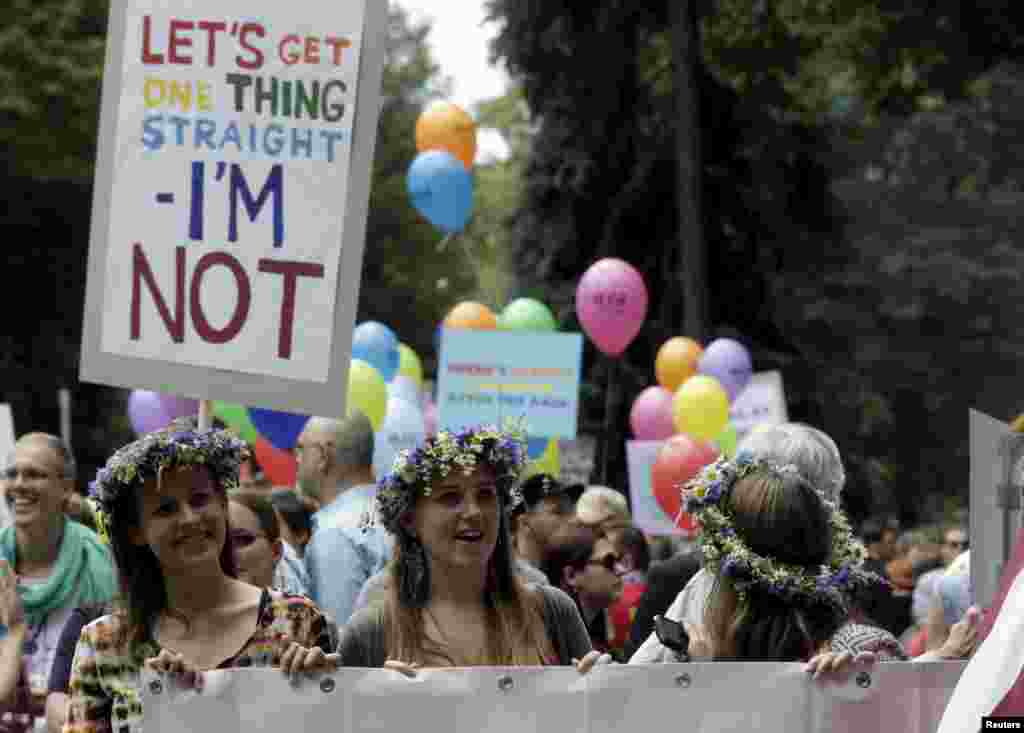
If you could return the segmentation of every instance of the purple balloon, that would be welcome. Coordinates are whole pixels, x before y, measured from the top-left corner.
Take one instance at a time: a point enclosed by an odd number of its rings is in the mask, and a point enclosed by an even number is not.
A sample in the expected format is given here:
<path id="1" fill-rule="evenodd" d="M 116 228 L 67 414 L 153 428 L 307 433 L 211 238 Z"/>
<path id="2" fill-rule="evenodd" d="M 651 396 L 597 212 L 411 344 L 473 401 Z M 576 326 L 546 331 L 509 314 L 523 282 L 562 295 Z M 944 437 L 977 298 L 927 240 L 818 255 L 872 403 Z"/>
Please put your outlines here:
<path id="1" fill-rule="evenodd" d="M 734 401 L 751 380 L 753 373 L 752 361 L 749 351 L 740 343 L 732 339 L 720 338 L 710 343 L 705 349 L 698 363 L 698 373 L 716 378 L 727 392 L 730 401 Z"/>
<path id="2" fill-rule="evenodd" d="M 163 408 L 162 396 L 157 393 L 143 390 L 133 390 L 129 396 L 128 405 L 128 413 L 132 427 L 136 434 L 140 436 L 154 431 L 166 426 L 170 421 Z"/>
<path id="3" fill-rule="evenodd" d="M 169 421 L 184 417 L 194 417 L 198 416 L 199 404 L 197 400 L 173 395 L 161 394 L 160 401 L 165 415 Z"/>
<path id="4" fill-rule="evenodd" d="M 652 441 L 665 440 L 673 436 L 676 432 L 673 415 L 673 394 L 660 386 L 651 386 L 642 391 L 633 404 L 630 415 L 630 422 L 635 438 L 642 441 Z"/>

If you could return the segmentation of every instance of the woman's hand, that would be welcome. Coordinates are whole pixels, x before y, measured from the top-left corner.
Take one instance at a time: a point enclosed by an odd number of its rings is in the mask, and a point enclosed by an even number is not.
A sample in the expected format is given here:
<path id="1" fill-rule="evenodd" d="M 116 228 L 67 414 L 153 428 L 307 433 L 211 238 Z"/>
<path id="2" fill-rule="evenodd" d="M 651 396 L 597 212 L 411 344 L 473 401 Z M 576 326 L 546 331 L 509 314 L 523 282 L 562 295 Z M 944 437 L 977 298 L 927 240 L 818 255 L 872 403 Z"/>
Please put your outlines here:
<path id="1" fill-rule="evenodd" d="M 860 652 L 855 655 L 849 652 L 824 652 L 813 657 L 806 665 L 805 671 L 812 674 L 812 679 L 817 680 L 829 675 L 834 675 L 837 681 L 843 681 L 850 674 L 852 665 L 860 665 L 869 667 L 877 661 L 877 655 L 873 652 Z"/>
<path id="2" fill-rule="evenodd" d="M 410 678 L 415 678 L 420 667 L 420 663 L 408 663 L 396 660 L 386 660 L 384 664 L 384 668 L 396 671 Z"/>
<path id="3" fill-rule="evenodd" d="M 200 692 L 203 688 L 204 680 L 202 672 L 189 665 L 180 654 L 164 649 L 155 657 L 145 660 L 144 666 L 162 675 L 172 675 L 180 679 L 182 685 L 187 688 L 193 688 Z"/>
<path id="4" fill-rule="evenodd" d="M 949 636 L 939 651 L 939 657 L 943 659 L 965 659 L 970 657 L 976 649 L 978 642 L 978 622 L 980 617 L 978 608 L 973 606 L 966 612 L 963 618 L 950 628 Z"/>
<path id="5" fill-rule="evenodd" d="M 24 610 L 20 594 L 17 589 L 17 579 L 7 560 L 0 559 L 0 622 L 11 630 L 25 625 Z"/>
<path id="6" fill-rule="evenodd" d="M 693 661 L 698 661 L 702 659 L 711 659 L 714 655 L 714 650 L 710 638 L 702 626 L 696 626 L 684 623 L 685 628 L 689 637 L 688 657 Z"/>
<path id="7" fill-rule="evenodd" d="M 293 685 L 297 685 L 303 673 L 308 677 L 314 677 L 321 673 L 337 671 L 340 661 L 340 654 L 327 654 L 319 647 L 308 648 L 292 642 L 281 656 L 280 667 L 285 676 L 290 676 Z"/>
<path id="8" fill-rule="evenodd" d="M 582 660 L 574 659 L 572 661 L 581 675 L 587 674 L 595 665 L 602 664 L 614 664 L 612 656 L 606 653 L 603 654 L 598 651 L 594 650 L 587 653 Z"/>

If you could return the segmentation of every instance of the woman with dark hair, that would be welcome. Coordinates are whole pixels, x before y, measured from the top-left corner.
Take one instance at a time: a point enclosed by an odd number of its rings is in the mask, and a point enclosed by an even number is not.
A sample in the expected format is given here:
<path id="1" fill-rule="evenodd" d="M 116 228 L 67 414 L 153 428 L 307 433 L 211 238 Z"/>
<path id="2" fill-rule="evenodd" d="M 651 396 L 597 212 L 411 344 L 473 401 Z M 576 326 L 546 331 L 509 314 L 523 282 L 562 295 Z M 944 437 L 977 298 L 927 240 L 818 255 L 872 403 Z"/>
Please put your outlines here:
<path id="1" fill-rule="evenodd" d="M 593 648 L 603 653 L 610 653 L 613 630 L 608 617 L 608 608 L 621 596 L 623 589 L 622 577 L 627 569 L 612 540 L 592 527 L 574 521 L 558 532 L 552 539 L 544 564 L 544 570 L 552 584 L 566 592 L 575 602 L 586 627 Z"/>
<path id="2" fill-rule="evenodd" d="M 443 431 L 429 437 L 420 448 L 400 454 L 392 473 L 379 482 L 374 523 L 380 522 L 395 538 L 395 552 L 389 566 L 391 577 L 385 599 L 357 612 L 343 631 L 339 649 L 343 667 L 388 667 L 414 677 L 417 667 L 447 667 L 575 664 L 582 674 L 599 659 L 590 647 L 583 624 L 572 601 L 555 588 L 525 583 L 514 572 L 507 511 L 520 501 L 517 485 L 526 461 L 525 440 L 521 432 L 482 427 L 455 434 Z"/>
<path id="3" fill-rule="evenodd" d="M 231 527 L 228 538 L 234 550 L 239 579 L 257 587 L 272 587 L 291 595 L 309 596 L 308 585 L 302 576 L 296 575 L 284 560 L 284 543 L 281 538 L 281 525 L 270 498 L 261 492 L 250 490 L 234 490 L 229 492 L 229 519 Z"/>
<path id="4" fill-rule="evenodd" d="M 145 436 L 115 453 L 90 487 L 100 508 L 99 523 L 109 541 L 119 572 L 121 596 L 116 610 L 84 627 L 75 652 L 69 686 L 70 702 L 64 731 L 140 731 L 143 717 L 139 692 L 143 667 L 176 676 L 186 686 L 202 688 L 204 670 L 251 666 L 274 666 L 293 676 L 336 668 L 323 615 L 309 599 L 249 585 L 239 579 L 231 542 L 227 489 L 237 486 L 239 465 L 246 446 L 222 430 L 197 431 L 189 420 Z"/>
<path id="5" fill-rule="evenodd" d="M 307 497 L 301 497 L 292 489 L 276 489 L 271 495 L 271 502 L 280 522 L 281 536 L 285 544 L 285 556 L 289 556 L 289 550 L 299 561 L 304 557 L 305 548 L 311 538 L 314 527 L 312 517 L 316 510 Z"/>

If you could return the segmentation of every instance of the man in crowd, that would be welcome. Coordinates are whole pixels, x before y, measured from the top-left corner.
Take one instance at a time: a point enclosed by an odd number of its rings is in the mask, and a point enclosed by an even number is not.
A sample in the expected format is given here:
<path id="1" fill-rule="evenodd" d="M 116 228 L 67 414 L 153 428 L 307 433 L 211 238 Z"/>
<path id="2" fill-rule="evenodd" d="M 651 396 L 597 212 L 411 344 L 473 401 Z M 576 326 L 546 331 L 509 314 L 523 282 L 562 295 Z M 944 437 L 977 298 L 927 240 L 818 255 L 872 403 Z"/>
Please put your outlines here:
<path id="1" fill-rule="evenodd" d="M 381 570 L 391 556 L 392 540 L 381 527 L 361 531 L 361 525 L 372 515 L 376 493 L 373 469 L 374 437 L 372 425 L 365 415 L 357 411 L 342 420 L 312 418 L 300 436 L 295 452 L 298 465 L 297 477 L 301 490 L 316 497 L 323 507 L 314 515 L 314 530 L 304 556 L 312 598 L 339 627 L 348 622 L 358 594 L 366 580 Z"/>
<path id="2" fill-rule="evenodd" d="M 31 691 L 34 713 L 41 716 L 49 677 L 60 635 L 66 621 L 77 606 L 110 602 L 116 591 L 116 578 L 111 556 L 95 532 L 77 522 L 69 521 L 65 512 L 74 489 L 75 463 L 70 451 L 60 438 L 42 433 L 30 433 L 20 438 L 0 473 L 0 489 L 12 516 L 12 526 L 0 531 L 0 555 L 12 568 L 21 593 L 26 623 L 22 648 L 27 682 Z"/>
<path id="3" fill-rule="evenodd" d="M 859 600 L 861 609 L 871 621 L 898 637 L 911 625 L 911 594 L 895 595 L 892 589 L 877 587 L 866 593 Z M 868 556 L 863 565 L 864 569 L 875 573 L 889 580 L 886 565 L 898 555 L 897 540 L 899 529 L 898 523 L 893 520 L 877 517 L 866 520 L 861 527 L 861 537 L 866 547 Z"/>

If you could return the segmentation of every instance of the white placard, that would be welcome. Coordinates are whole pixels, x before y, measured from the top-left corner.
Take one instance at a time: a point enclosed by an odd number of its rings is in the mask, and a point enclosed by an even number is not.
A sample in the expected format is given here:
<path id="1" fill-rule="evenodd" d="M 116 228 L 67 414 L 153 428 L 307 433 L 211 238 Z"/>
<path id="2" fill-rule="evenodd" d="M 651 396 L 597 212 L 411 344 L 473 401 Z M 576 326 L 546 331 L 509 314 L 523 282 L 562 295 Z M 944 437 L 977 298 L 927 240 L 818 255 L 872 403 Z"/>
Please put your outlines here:
<path id="1" fill-rule="evenodd" d="M 0 405 L 0 461 L 6 461 L 15 448 L 15 434 L 13 420 L 13 415 L 9 404 L 4 403 Z"/>
<path id="2" fill-rule="evenodd" d="M 142 695 L 145 733 L 266 732 L 294 729 L 298 721 L 307 733 L 356 733 L 428 730 L 450 733 L 608 733 L 663 730 L 670 720 L 672 729 L 696 732 L 826 733 L 830 732 L 934 733 L 965 663 L 889 663 L 876 665 L 863 688 L 852 674 L 844 681 L 812 682 L 801 664 L 724 663 L 598 666 L 582 678 L 573 668 L 492 668 L 423 670 L 414 680 L 392 671 L 344 669 L 328 677 L 305 681 L 292 689 L 280 671 L 265 669 L 208 672 L 206 690 L 200 694 L 163 685 L 155 695 L 145 676 Z"/>
<path id="3" fill-rule="evenodd" d="M 665 441 L 626 441 L 626 454 L 632 519 L 635 525 L 649 534 L 687 536 L 692 534 L 675 525 L 675 517 L 670 517 L 658 502 L 653 491 L 651 470 Z"/>
<path id="4" fill-rule="evenodd" d="M 342 414 L 358 290 L 385 41 L 386 5 L 382 0 L 292 4 L 260 0 L 133 0 L 112 2 L 90 264 L 82 379 L 314 414 Z"/>
<path id="5" fill-rule="evenodd" d="M 757 425 L 785 423 L 789 421 L 782 376 L 780 371 L 756 372 L 749 383 L 733 402 L 730 408 L 730 422 L 735 428 L 739 439 L 743 438 L 747 433 Z"/>
<path id="6" fill-rule="evenodd" d="M 1006 559 L 1011 549 L 1004 534 L 1004 512 L 998 505 L 999 486 L 1011 477 L 1007 461 L 1012 459 L 1006 450 L 1013 435 L 1008 425 L 973 409 L 969 412 L 970 422 L 970 539 L 972 588 L 975 603 L 986 609 L 993 601 Z M 1011 544 L 1016 538 L 1015 531 L 1008 539 Z"/>

